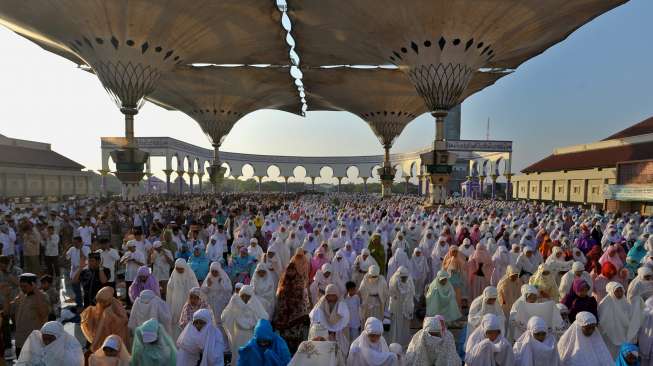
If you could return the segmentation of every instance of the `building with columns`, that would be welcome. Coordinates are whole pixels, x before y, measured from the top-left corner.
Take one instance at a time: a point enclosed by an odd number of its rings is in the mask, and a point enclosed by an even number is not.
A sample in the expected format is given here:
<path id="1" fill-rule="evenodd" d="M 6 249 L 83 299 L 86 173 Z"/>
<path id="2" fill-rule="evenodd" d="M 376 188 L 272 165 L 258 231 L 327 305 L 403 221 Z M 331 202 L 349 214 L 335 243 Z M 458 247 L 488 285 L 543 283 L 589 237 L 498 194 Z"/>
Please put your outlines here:
<path id="1" fill-rule="evenodd" d="M 521 170 L 523 174 L 513 177 L 514 187 L 513 198 L 518 199 L 571 203 L 602 207 L 611 211 L 637 211 L 649 215 L 653 214 L 653 116 L 626 129 L 618 132 L 600 141 L 587 144 L 576 145 L 555 149 L 551 155 Z"/>
<path id="2" fill-rule="evenodd" d="M 87 196 L 97 193 L 96 186 L 93 182 L 94 173 L 82 170 L 83 166 L 52 150 L 50 144 L 32 141 L 10 138 L 0 134 L 0 195 L 5 198 L 18 198 L 34 200 L 48 200 L 57 201 L 72 196 Z"/>

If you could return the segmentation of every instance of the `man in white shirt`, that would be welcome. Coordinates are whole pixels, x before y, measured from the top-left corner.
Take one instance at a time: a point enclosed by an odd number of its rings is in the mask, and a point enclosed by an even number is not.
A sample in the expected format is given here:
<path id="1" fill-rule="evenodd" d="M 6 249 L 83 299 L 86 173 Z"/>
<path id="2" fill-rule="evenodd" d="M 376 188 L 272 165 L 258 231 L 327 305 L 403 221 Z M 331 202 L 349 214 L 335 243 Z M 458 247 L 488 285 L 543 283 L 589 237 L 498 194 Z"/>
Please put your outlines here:
<path id="1" fill-rule="evenodd" d="M 126 267 L 124 276 L 125 274 L 126 289 L 128 290 L 131 285 L 136 278 L 139 267 L 145 265 L 146 261 L 144 255 L 140 251 L 136 250 L 136 240 L 131 240 L 127 242 L 127 251 L 120 260 L 120 264 L 127 266 Z M 126 296 L 126 300 L 129 305 L 131 305 L 131 300 L 130 302 L 129 296 Z"/>
<path id="2" fill-rule="evenodd" d="M 84 246 L 90 248 L 90 247 L 92 243 L 92 236 L 94 231 L 93 227 L 90 226 L 87 219 L 82 219 L 82 223 L 81 224 L 77 229 L 78 234 L 81 238 Z"/>
<path id="3" fill-rule="evenodd" d="M 110 275 L 108 281 L 106 285 L 115 288 L 115 276 L 116 264 L 121 258 L 117 250 L 110 247 L 110 241 L 107 237 L 103 237 L 99 239 L 100 249 L 101 262 L 103 267 L 110 270 Z"/>
<path id="4" fill-rule="evenodd" d="M 15 255 L 15 247 L 16 235 L 14 230 L 8 225 L 2 224 L 0 227 L 0 243 L 2 246 L 2 255 L 13 258 Z"/>
<path id="5" fill-rule="evenodd" d="M 70 262 L 71 266 L 69 275 L 71 279 L 80 267 L 80 266 L 84 261 L 84 266 L 91 248 L 83 245 L 82 238 L 78 236 L 73 238 L 73 246 L 68 249 L 66 256 Z M 72 282 L 71 284 L 75 297 L 76 304 L 80 309 L 83 308 L 83 300 L 81 286 L 79 283 Z"/>
<path id="6" fill-rule="evenodd" d="M 59 249 L 59 244 L 60 240 L 59 236 L 55 231 L 54 225 L 49 225 L 46 230 L 44 234 L 45 244 L 45 251 L 44 251 L 46 267 L 46 272 L 52 276 L 55 280 L 59 278 L 60 274 L 60 271 L 58 263 Z"/>

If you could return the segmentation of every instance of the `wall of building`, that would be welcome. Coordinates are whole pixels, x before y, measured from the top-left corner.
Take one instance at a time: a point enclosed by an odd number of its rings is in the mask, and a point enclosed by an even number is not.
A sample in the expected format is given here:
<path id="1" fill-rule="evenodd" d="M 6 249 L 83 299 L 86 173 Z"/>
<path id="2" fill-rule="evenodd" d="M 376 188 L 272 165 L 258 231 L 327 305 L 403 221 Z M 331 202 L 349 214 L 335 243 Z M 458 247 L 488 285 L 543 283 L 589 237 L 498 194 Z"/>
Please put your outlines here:
<path id="1" fill-rule="evenodd" d="M 517 175 L 512 178 L 513 184 L 513 198 L 518 199 L 552 201 L 588 204 L 604 204 L 603 194 L 604 184 L 616 184 L 616 168 L 608 168 L 600 169 L 596 169 L 534 173 Z"/>
<path id="2" fill-rule="evenodd" d="M 0 167 L 0 196 L 10 198 L 62 198 L 65 196 L 90 196 L 98 193 L 98 189 L 93 182 L 93 174 L 89 172 L 79 171 L 28 169 Z"/>

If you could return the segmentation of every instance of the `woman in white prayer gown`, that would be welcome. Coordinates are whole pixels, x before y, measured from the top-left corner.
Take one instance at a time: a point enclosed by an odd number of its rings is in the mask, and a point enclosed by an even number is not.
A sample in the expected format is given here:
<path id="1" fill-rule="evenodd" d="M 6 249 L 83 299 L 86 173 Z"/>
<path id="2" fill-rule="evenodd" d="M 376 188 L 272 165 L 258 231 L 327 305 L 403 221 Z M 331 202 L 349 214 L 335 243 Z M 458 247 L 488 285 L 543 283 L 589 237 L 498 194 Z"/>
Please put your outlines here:
<path id="1" fill-rule="evenodd" d="M 309 287 L 309 292 L 312 304 L 316 304 L 319 300 L 321 296 L 323 296 L 328 285 L 332 284 L 335 285 L 339 292 L 340 296 L 344 295 L 345 291 L 344 282 L 340 278 L 339 274 L 335 272 L 331 263 L 325 263 L 316 273 L 313 281 Z"/>
<path id="2" fill-rule="evenodd" d="M 399 267 L 403 266 L 407 268 L 410 266 L 410 261 L 406 253 L 403 249 L 398 249 L 395 251 L 393 251 L 393 255 L 390 259 L 388 265 L 387 278 L 391 278 L 393 274 L 397 271 Z"/>
<path id="3" fill-rule="evenodd" d="M 346 360 L 336 342 L 330 339 L 328 329 L 321 324 L 317 323 L 310 326 L 308 340 L 301 343 L 298 348 L 297 352 L 295 353 L 288 366 L 303 366 L 307 365 L 316 366 L 346 366 Z"/>
<path id="4" fill-rule="evenodd" d="M 290 260 L 291 254 L 289 246 L 285 242 L 280 239 L 275 239 L 268 247 L 268 251 L 273 251 L 279 260 L 282 268 L 286 268 Z M 282 274 L 278 274 L 279 276 Z"/>
<path id="5" fill-rule="evenodd" d="M 336 253 L 331 263 L 334 273 L 338 274 L 342 282 L 345 283 L 351 279 L 351 264 L 347 258 L 346 258 L 344 249 L 339 249 Z"/>
<path id="6" fill-rule="evenodd" d="M 383 337 L 383 326 L 381 320 L 370 316 L 365 323 L 364 329 L 358 338 L 352 342 L 347 360 L 347 366 L 397 366 L 397 358 L 395 354 L 389 350 L 388 344 Z"/>
<path id="7" fill-rule="evenodd" d="M 405 364 L 412 366 L 461 366 L 461 360 L 457 353 L 454 337 L 444 326 L 442 321 L 434 317 L 426 317 L 423 322 L 423 327 L 413 337 L 407 349 L 405 358 L 406 360 Z"/>
<path id="8" fill-rule="evenodd" d="M 555 337 L 548 331 L 548 327 L 544 319 L 537 316 L 532 316 L 528 322 L 527 327 L 527 331 L 523 333 L 515 343 L 513 347 L 513 351 L 515 355 L 515 366 L 560 366 L 560 362 L 557 350 Z"/>
<path id="9" fill-rule="evenodd" d="M 177 323 L 177 320 L 180 319 L 183 307 L 188 298 L 189 291 L 195 287 L 199 287 L 198 281 L 193 271 L 184 259 L 180 258 L 176 260 L 174 269 L 167 284 L 166 301 L 169 306 L 173 321 L 172 327 L 172 331 L 170 334 L 173 339 L 177 338 L 181 331 L 181 329 Z"/>
<path id="10" fill-rule="evenodd" d="M 641 357 L 641 366 L 653 366 L 653 296 L 646 301 L 643 313 L 642 325 L 640 328 L 638 335 L 638 340 Z"/>
<path id="11" fill-rule="evenodd" d="M 562 318 L 559 310 L 554 302 L 550 300 L 541 302 L 537 302 L 538 296 L 538 290 L 529 284 L 525 289 L 525 295 L 523 295 L 523 301 L 516 301 L 511 310 L 509 318 L 509 340 L 518 339 L 527 329 L 528 323 L 532 317 L 536 316 L 544 321 L 547 327 L 547 332 L 559 337 L 566 329 L 566 324 Z"/>
<path id="12" fill-rule="evenodd" d="M 431 263 L 431 267 L 432 273 L 437 274 L 441 270 L 443 261 L 449 251 L 449 245 L 445 237 L 440 237 L 437 242 L 434 246 L 430 254 Z"/>
<path id="13" fill-rule="evenodd" d="M 510 264 L 510 256 L 505 246 L 499 246 L 496 250 L 492 256 L 493 267 L 494 266 L 490 279 L 490 285 L 496 287 L 505 274 L 507 268 Z"/>
<path id="14" fill-rule="evenodd" d="M 349 350 L 348 327 L 350 317 L 350 313 L 347 305 L 339 291 L 332 283 L 326 287 L 325 296 L 321 297 L 309 314 L 311 324 L 320 324 L 327 328 L 328 332 L 333 334 L 333 339 L 345 356 Z"/>
<path id="15" fill-rule="evenodd" d="M 264 308 L 268 314 L 272 314 L 276 304 L 276 292 L 278 283 L 269 272 L 266 263 L 259 263 L 256 267 L 255 273 L 252 279 L 251 284 L 253 287 L 256 295 L 263 305 Z"/>
<path id="16" fill-rule="evenodd" d="M 150 290 L 144 290 L 136 300 L 133 305 L 129 316 L 128 327 L 132 333 L 141 325 L 148 320 L 155 319 L 163 326 L 166 332 L 170 333 L 172 328 L 172 317 L 169 305 Z"/>
<path id="17" fill-rule="evenodd" d="M 355 285 L 360 286 L 363 278 L 366 274 L 370 267 L 374 266 L 374 265 L 378 266 L 376 261 L 370 254 L 370 252 L 367 248 L 362 250 L 360 255 L 357 256 L 354 262 L 352 274 L 352 280 L 357 284 Z"/>
<path id="18" fill-rule="evenodd" d="M 643 266 L 637 269 L 637 275 L 633 281 L 629 284 L 627 294 L 628 300 L 632 302 L 634 297 L 640 297 L 644 302 L 653 295 L 653 269 L 647 266 Z"/>
<path id="19" fill-rule="evenodd" d="M 390 279 L 389 288 L 389 310 L 391 314 L 391 325 L 389 335 L 389 340 L 393 343 L 397 343 L 405 347 L 410 341 L 411 335 L 410 328 L 410 324 L 414 316 L 414 304 L 415 288 L 411 277 L 408 268 L 401 266 Z"/>
<path id="20" fill-rule="evenodd" d="M 260 319 L 269 319 L 269 316 L 258 298 L 255 294 L 254 289 L 251 285 L 243 285 L 237 295 L 232 296 L 229 303 L 223 312 L 221 318 L 224 329 L 227 334 L 231 350 L 232 358 L 232 364 L 237 366 L 238 349 L 246 343 L 253 335 L 254 328 Z"/>
<path id="21" fill-rule="evenodd" d="M 201 289 L 204 293 L 218 323 L 222 312 L 230 300 L 232 293 L 232 285 L 229 276 L 222 268 L 221 264 L 218 262 L 213 262 L 210 266 L 210 270 L 202 285 Z"/>
<path id="22" fill-rule="evenodd" d="M 32 331 L 25 342 L 18 358 L 14 365 L 17 366 L 84 366 L 84 357 L 81 346 L 77 339 L 67 333 L 61 323 L 55 321 L 51 321 L 44 324 L 41 329 Z"/>
<path id="23" fill-rule="evenodd" d="M 559 300 L 562 300 L 566 294 L 568 294 L 571 289 L 573 283 L 576 278 L 583 278 L 590 287 L 590 292 L 591 294 L 593 281 L 589 273 L 585 271 L 585 265 L 581 262 L 574 262 L 572 265 L 571 270 L 561 277 L 558 293 L 559 291 Z"/>
<path id="24" fill-rule="evenodd" d="M 558 341 L 557 348 L 562 366 L 611 366 L 615 364 L 606 345 L 597 329 L 597 320 L 595 316 L 587 311 L 578 313 L 574 322 Z"/>
<path id="25" fill-rule="evenodd" d="M 369 268 L 368 272 L 363 279 L 359 289 L 359 295 L 361 299 L 361 319 L 364 320 L 370 317 L 374 317 L 378 319 L 383 319 L 385 310 L 388 303 L 388 286 L 384 276 L 380 275 L 380 270 L 378 266 L 374 265 Z"/>
<path id="26" fill-rule="evenodd" d="M 479 327 L 484 316 L 488 314 L 493 314 L 499 318 L 501 334 L 505 335 L 505 324 L 506 322 L 505 315 L 498 301 L 498 290 L 494 287 L 488 286 L 483 290 L 483 294 L 475 299 L 473 301 L 469 309 L 467 329 L 467 337 L 469 337 L 476 328 Z"/>
<path id="27" fill-rule="evenodd" d="M 483 316 L 479 326 L 471 334 L 465 347 L 465 365 L 470 366 L 514 366 L 514 357 L 513 350 L 510 344 L 506 339 L 501 331 L 502 325 L 502 320 L 495 315 L 490 313 Z"/>
<path id="28" fill-rule="evenodd" d="M 635 298 L 632 304 L 626 299 L 624 286 L 617 282 L 609 282 L 606 286 L 607 295 L 598 306 L 599 324 L 599 329 L 606 345 L 611 354 L 613 359 L 617 358 L 620 348 L 623 343 L 635 343 L 642 320 L 641 299 Z"/>
<path id="29" fill-rule="evenodd" d="M 193 315 L 192 322 L 188 323 L 180 335 L 176 343 L 177 347 L 177 365 L 183 366 L 187 365 L 192 366 L 196 365 L 201 366 L 222 366 L 224 363 L 224 340 L 221 332 L 213 323 L 213 317 L 211 311 L 207 309 L 199 309 Z"/>
<path id="30" fill-rule="evenodd" d="M 415 298 L 418 302 L 424 294 L 424 290 L 426 285 L 430 280 L 430 267 L 428 263 L 427 257 L 423 254 L 422 250 L 418 247 L 413 251 L 413 255 L 410 260 L 410 272 L 413 279 L 415 290 Z"/>

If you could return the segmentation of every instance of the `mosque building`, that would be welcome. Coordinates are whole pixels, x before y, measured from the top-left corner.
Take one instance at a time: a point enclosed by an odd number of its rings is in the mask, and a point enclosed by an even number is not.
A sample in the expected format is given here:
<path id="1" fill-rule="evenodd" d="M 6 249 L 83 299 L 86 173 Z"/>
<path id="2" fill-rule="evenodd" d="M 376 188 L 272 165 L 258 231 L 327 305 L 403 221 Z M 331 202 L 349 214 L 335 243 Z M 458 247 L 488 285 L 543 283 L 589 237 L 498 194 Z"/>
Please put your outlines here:
<path id="1" fill-rule="evenodd" d="M 518 199 L 572 203 L 598 207 L 611 211 L 638 211 L 643 214 L 649 215 L 653 214 L 653 117 L 647 119 L 597 142 L 556 148 L 551 155 L 523 169 L 522 174 L 513 177 L 513 198 Z"/>

